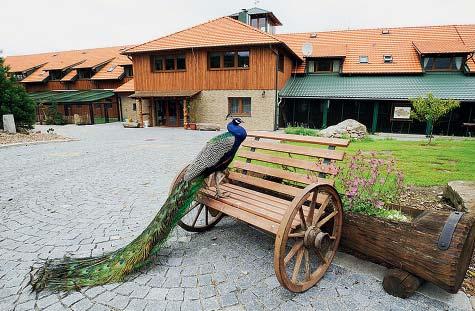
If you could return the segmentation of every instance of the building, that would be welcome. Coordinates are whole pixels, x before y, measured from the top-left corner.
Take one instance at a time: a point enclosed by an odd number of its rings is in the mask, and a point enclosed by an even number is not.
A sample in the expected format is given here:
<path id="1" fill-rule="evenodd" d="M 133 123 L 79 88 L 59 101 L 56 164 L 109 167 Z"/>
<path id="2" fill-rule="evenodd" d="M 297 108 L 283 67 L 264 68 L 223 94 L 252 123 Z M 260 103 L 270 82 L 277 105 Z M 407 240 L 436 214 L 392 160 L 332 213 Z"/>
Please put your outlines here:
<path id="1" fill-rule="evenodd" d="M 58 109 L 67 123 L 73 123 L 75 114 L 79 115 L 85 123 L 92 124 L 117 121 L 122 118 L 120 97 L 113 93 L 115 89 L 131 81 L 133 76 L 132 61 L 126 56 L 121 54 L 128 46 L 45 53 L 33 55 L 12 56 L 6 57 L 6 63 L 9 67 L 9 73 L 25 86 L 32 99 L 38 103 L 37 115 L 39 123 L 44 120 L 47 107 L 53 103 L 58 104 Z"/>
<path id="2" fill-rule="evenodd" d="M 467 135 L 470 127 L 475 125 L 475 25 L 457 25 L 368 29 L 288 34 L 278 34 L 278 28 L 283 23 L 271 12 L 256 7 L 223 17 L 135 46 L 54 53 L 6 58 L 12 72 L 39 101 L 50 95 L 38 91 L 54 90 L 55 100 L 71 101 L 64 113 L 69 116 L 77 111 L 104 118 L 106 111 L 110 115 L 115 106 L 120 117 L 151 126 L 187 127 L 195 123 L 215 123 L 225 126 L 225 117 L 229 114 L 243 118 L 249 130 L 271 130 L 290 125 L 298 125 L 314 128 L 324 128 L 349 118 L 362 122 L 373 132 L 425 133 L 427 124 L 410 119 L 410 99 L 432 93 L 437 97 L 461 100 L 461 107 L 453 111 L 435 126 L 434 134 Z M 67 97 L 62 92 L 74 90 L 78 96 Z M 91 93 L 91 97 L 79 93 L 81 89 Z M 81 102 L 93 97 L 93 102 Z"/>
<path id="3" fill-rule="evenodd" d="M 283 88 L 290 77 L 293 63 L 303 61 L 300 57 L 284 43 L 273 35 L 255 28 L 247 24 L 256 20 L 252 16 L 244 12 L 237 17 L 244 22 L 231 17 L 222 17 L 193 27 L 131 48 L 123 52 L 133 59 L 135 92 L 131 97 L 137 99 L 138 119 L 140 123 L 147 123 L 152 126 L 183 126 L 189 123 L 216 123 L 224 126 L 227 122 L 225 116 L 231 113 L 244 119 L 248 128 L 272 130 L 276 127 L 276 105 L 278 101 L 278 91 Z M 276 18 L 263 17 L 263 28 L 273 32 L 274 27 L 280 24 Z"/>

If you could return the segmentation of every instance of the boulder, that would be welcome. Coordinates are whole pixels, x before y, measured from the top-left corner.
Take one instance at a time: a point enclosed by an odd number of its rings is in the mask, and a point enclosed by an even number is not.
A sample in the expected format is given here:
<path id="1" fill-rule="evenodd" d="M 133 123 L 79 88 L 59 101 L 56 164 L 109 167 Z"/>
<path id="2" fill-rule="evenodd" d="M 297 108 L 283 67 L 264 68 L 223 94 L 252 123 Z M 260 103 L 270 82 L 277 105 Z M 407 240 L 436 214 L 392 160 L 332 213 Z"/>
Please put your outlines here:
<path id="1" fill-rule="evenodd" d="M 354 139 L 360 139 L 364 137 L 368 134 L 367 131 L 366 126 L 353 119 L 347 119 L 336 125 L 334 125 L 320 131 L 319 134 L 320 136 L 332 138 L 339 138 L 346 137 Z"/>
<path id="2" fill-rule="evenodd" d="M 219 124 L 207 123 L 198 123 L 196 124 L 196 128 L 197 130 L 206 131 L 218 131 L 220 130 L 220 126 Z"/>
<path id="3" fill-rule="evenodd" d="M 444 192 L 444 197 L 450 201 L 456 209 L 460 211 L 475 212 L 475 181 L 449 181 Z"/>
<path id="4" fill-rule="evenodd" d="M 17 132 L 16 129 L 14 118 L 13 114 L 7 114 L 3 115 L 3 123 L 4 131 L 11 134 L 15 134 Z"/>

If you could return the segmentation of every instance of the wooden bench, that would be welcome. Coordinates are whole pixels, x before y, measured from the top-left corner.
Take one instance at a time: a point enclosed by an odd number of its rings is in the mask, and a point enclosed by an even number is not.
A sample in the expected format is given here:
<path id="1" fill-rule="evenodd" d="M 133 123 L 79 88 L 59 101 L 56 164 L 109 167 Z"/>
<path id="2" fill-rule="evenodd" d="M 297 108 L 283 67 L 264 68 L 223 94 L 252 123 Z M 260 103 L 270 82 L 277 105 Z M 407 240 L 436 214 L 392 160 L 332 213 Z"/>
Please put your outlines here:
<path id="1" fill-rule="evenodd" d="M 211 183 L 201 191 L 197 199 L 179 224 L 185 230 L 196 232 L 208 230 L 218 223 L 224 215 L 228 215 L 276 236 L 274 255 L 274 266 L 277 278 L 284 287 L 294 292 L 302 292 L 316 284 L 325 273 L 336 253 L 340 241 L 342 221 L 342 206 L 340 198 L 333 186 L 332 178 L 336 173 L 334 162 L 344 159 L 344 152 L 336 149 L 338 147 L 347 147 L 350 141 L 342 139 L 333 139 L 262 132 L 251 132 L 241 146 L 234 161 L 219 183 L 220 190 L 225 194 L 217 198 L 215 185 Z M 177 177 L 175 182 L 182 178 L 185 168 Z"/>

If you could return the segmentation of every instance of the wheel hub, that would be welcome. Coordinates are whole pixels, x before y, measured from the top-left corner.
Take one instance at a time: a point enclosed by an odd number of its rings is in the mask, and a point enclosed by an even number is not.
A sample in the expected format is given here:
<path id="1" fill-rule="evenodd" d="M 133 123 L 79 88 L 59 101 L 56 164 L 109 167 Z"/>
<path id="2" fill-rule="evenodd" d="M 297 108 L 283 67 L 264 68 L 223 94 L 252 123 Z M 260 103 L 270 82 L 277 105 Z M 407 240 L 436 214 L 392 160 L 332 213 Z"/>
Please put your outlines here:
<path id="1" fill-rule="evenodd" d="M 322 231 L 318 228 L 314 226 L 310 226 L 306 231 L 304 237 L 304 243 L 305 247 L 318 249 L 324 253 L 327 251 L 331 241 L 329 234 Z"/>

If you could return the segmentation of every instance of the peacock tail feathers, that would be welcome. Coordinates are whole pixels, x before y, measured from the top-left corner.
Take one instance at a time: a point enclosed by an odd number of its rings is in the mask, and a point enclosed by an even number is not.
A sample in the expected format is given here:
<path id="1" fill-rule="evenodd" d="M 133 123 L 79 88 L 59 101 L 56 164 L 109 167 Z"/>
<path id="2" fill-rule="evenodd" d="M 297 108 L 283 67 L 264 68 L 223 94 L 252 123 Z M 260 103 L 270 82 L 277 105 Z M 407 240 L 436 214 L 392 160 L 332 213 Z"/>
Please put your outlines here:
<path id="1" fill-rule="evenodd" d="M 80 258 L 67 258 L 52 260 L 47 260 L 31 273 L 30 283 L 34 292 L 39 292 L 46 288 L 53 290 L 77 290 L 83 287 L 95 286 L 122 281 L 127 275 L 139 269 L 150 261 L 152 255 L 156 255 L 174 227 L 184 215 L 204 183 L 204 176 L 199 176 L 191 180 L 181 180 L 174 188 L 158 213 L 142 233 L 130 243 L 118 250 L 98 257 Z"/>

